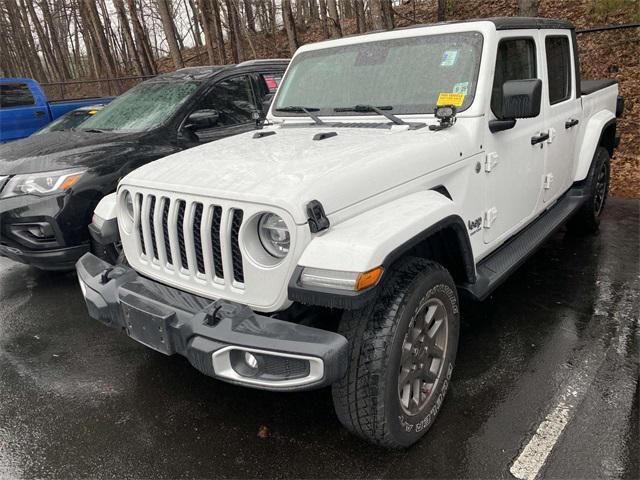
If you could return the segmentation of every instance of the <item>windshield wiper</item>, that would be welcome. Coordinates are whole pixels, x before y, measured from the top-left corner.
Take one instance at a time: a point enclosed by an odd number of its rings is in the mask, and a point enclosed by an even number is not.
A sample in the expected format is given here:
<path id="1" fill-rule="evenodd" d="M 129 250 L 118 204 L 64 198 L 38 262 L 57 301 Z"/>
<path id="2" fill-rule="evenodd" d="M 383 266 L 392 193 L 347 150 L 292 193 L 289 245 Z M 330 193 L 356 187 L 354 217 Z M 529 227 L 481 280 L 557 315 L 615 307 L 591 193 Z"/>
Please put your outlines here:
<path id="1" fill-rule="evenodd" d="M 77 129 L 80 131 L 91 133 L 104 133 L 106 130 L 94 128 L 90 128 L 88 129 Z M 76 130 L 75 128 L 74 130 Z"/>
<path id="2" fill-rule="evenodd" d="M 398 125 L 407 125 L 407 123 L 393 114 L 383 111 L 386 110 L 391 110 L 394 108 L 391 106 L 378 106 L 378 107 L 371 105 L 356 105 L 352 107 L 342 107 L 332 109 L 336 112 L 374 112 L 385 117 L 395 124 Z"/>
<path id="3" fill-rule="evenodd" d="M 324 125 L 324 123 L 318 116 L 313 113 L 315 111 L 319 111 L 319 108 L 312 107 L 296 106 L 288 106 L 286 107 L 276 108 L 275 111 L 290 112 L 298 112 L 305 113 L 318 125 Z"/>

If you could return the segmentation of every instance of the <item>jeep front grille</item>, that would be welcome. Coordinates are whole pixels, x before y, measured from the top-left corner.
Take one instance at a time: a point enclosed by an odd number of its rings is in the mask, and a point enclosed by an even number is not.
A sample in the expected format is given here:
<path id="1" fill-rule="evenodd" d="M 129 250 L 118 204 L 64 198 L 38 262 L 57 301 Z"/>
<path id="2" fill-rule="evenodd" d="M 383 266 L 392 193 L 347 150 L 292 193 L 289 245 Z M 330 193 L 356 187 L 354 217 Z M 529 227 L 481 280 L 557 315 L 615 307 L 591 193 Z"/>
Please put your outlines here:
<path id="1" fill-rule="evenodd" d="M 136 197 L 136 206 L 139 213 L 136 217 L 137 223 L 134 229 L 141 259 L 168 272 L 177 272 L 222 284 L 231 283 L 240 288 L 244 283 L 243 258 L 239 243 L 239 233 L 244 213 L 242 209 L 229 208 L 203 202 L 170 198 L 160 195 L 138 193 Z M 229 256 L 227 265 L 232 265 L 232 272 L 224 272 L 225 255 Z M 228 245 L 228 251 L 224 250 L 223 245 Z"/>

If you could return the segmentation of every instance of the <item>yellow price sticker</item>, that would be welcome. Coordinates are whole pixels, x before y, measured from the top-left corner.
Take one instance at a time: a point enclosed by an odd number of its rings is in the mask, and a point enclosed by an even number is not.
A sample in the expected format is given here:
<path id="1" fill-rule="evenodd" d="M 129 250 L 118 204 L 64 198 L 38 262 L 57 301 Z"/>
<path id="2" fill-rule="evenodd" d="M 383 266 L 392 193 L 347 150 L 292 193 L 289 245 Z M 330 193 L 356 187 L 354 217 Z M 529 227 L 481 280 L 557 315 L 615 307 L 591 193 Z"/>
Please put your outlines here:
<path id="1" fill-rule="evenodd" d="M 443 106 L 452 105 L 458 107 L 462 106 L 463 102 L 464 102 L 465 94 L 461 93 L 440 93 L 437 100 L 437 106 Z"/>

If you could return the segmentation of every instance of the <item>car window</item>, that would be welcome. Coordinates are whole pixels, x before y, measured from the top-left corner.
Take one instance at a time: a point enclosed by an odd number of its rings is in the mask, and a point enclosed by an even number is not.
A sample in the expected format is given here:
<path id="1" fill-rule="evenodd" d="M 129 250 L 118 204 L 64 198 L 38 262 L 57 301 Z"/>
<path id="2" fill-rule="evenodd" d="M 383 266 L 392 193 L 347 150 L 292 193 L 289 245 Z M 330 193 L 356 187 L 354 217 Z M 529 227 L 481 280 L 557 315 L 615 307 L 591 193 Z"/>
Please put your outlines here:
<path id="1" fill-rule="evenodd" d="M 28 86 L 26 83 L 5 83 L 0 85 L 0 108 L 6 108 L 22 106 L 28 106 L 35 105 L 35 99 Z"/>
<path id="2" fill-rule="evenodd" d="M 256 109 L 250 84 L 249 77 L 244 75 L 227 79 L 217 83 L 201 102 L 196 106 L 195 110 L 208 109 L 216 110 L 219 115 L 217 126 L 231 126 L 253 122 L 253 116 Z"/>
<path id="3" fill-rule="evenodd" d="M 266 93 L 269 94 L 276 92 L 280 83 L 282 79 L 283 75 L 282 73 L 271 73 L 267 74 L 261 74 L 260 76 L 263 80 L 266 87 Z"/>
<path id="4" fill-rule="evenodd" d="M 60 117 L 47 125 L 33 134 L 34 135 L 57 131 L 61 131 L 73 129 L 77 127 L 86 120 L 94 115 L 98 110 L 89 110 L 83 109 L 81 110 L 76 110 L 68 113 Z"/>
<path id="5" fill-rule="evenodd" d="M 537 74 L 535 42 L 530 38 L 517 38 L 515 39 L 505 39 L 500 42 L 498 48 L 492 93 L 491 102 L 491 108 L 497 118 L 502 118 L 502 91 L 504 83 L 511 80 L 520 80 L 536 78 Z"/>
<path id="6" fill-rule="evenodd" d="M 571 94 L 571 63 L 569 41 L 568 36 L 550 36 L 545 38 L 545 45 L 548 75 L 549 100 L 551 105 L 567 100 Z"/>

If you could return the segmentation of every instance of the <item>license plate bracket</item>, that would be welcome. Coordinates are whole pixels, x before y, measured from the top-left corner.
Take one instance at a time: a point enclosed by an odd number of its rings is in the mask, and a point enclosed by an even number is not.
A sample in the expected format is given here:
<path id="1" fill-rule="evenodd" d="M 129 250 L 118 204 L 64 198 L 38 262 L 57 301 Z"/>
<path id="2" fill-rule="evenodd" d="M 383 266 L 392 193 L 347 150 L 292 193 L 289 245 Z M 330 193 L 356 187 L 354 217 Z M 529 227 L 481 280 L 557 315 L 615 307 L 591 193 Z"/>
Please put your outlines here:
<path id="1" fill-rule="evenodd" d="M 176 316 L 173 312 L 152 312 L 141 309 L 123 302 L 122 306 L 125 323 L 126 332 L 129 337 L 157 351 L 167 355 L 171 355 L 175 353 L 175 349 L 169 333 L 169 326 Z"/>

